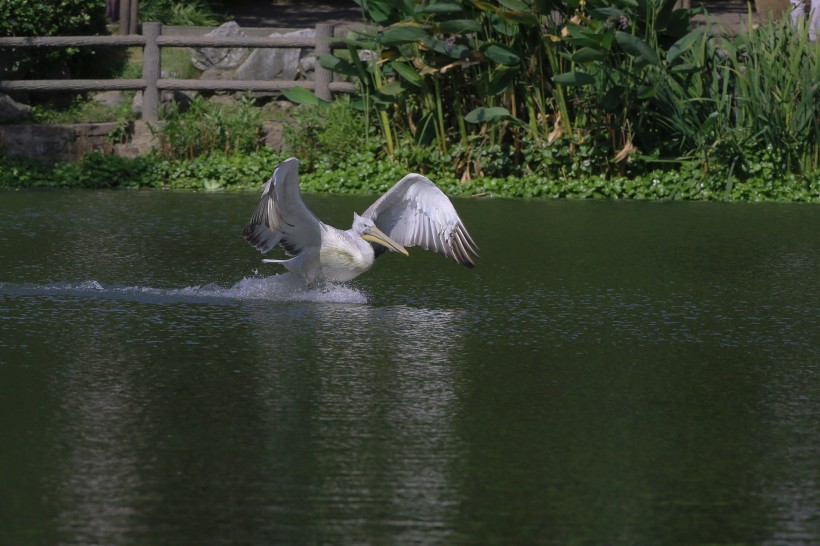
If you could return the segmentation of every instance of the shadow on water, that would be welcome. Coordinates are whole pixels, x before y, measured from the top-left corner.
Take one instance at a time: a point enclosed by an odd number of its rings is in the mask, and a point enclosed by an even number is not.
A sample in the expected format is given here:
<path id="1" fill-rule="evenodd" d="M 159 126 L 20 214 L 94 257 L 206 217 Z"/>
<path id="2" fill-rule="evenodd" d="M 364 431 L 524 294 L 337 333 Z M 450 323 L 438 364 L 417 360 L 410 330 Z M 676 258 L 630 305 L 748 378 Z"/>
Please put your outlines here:
<path id="1" fill-rule="evenodd" d="M 467 271 L 421 251 L 381 258 L 373 270 L 348 286 L 309 292 L 259 263 L 259 256 L 238 235 L 256 196 L 58 192 L 0 196 L 0 459 L 0 544 L 286 543 L 565 544 L 808 544 L 818 540 L 820 429 L 817 418 L 820 298 L 820 222 L 812 207 L 741 207 L 695 204 L 460 201 L 456 204 L 482 250 L 478 269 Z M 311 204 L 319 216 L 340 227 L 372 200 L 313 197 Z"/>

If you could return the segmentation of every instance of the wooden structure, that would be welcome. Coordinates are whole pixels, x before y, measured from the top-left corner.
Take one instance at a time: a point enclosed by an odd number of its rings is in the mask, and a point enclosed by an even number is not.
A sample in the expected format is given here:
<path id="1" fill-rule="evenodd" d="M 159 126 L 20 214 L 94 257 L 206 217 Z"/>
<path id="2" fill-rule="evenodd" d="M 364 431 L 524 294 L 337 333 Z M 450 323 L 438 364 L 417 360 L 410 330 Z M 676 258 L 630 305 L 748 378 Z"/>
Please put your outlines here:
<path id="1" fill-rule="evenodd" d="M 139 0 L 118 0 L 119 7 L 119 11 L 118 15 L 119 19 L 119 34 L 123 36 L 137 34 L 138 22 L 138 8 Z"/>
<path id="2" fill-rule="evenodd" d="M 143 91 L 142 117 L 144 121 L 156 121 L 158 117 L 160 91 L 165 90 L 236 91 L 276 91 L 296 87 L 303 87 L 313 91 L 321 99 L 330 100 L 332 92 L 350 92 L 356 88 L 351 82 L 332 82 L 332 72 L 316 63 L 315 81 L 272 80 L 213 80 L 161 78 L 161 47 L 189 47 L 314 48 L 317 56 L 330 53 L 333 48 L 345 47 L 344 43 L 333 39 L 333 25 L 319 23 L 315 28 L 315 39 L 301 38 L 177 36 L 163 36 L 161 23 L 143 23 L 141 35 L 109 36 L 38 37 L 10 37 L 0 38 L 0 47 L 33 48 L 49 48 L 103 46 L 125 47 L 142 46 L 143 50 L 142 78 L 126 80 L 12 80 L 0 81 L 0 92 L 29 91 L 76 91 L 135 90 Z"/>

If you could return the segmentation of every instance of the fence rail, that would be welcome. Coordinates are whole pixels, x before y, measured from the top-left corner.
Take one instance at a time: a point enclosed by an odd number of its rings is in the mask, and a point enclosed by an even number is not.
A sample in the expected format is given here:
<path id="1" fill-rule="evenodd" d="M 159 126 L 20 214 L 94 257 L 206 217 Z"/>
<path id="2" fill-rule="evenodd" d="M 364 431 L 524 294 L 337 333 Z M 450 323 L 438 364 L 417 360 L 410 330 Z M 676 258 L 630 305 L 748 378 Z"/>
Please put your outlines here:
<path id="1" fill-rule="evenodd" d="M 333 25 L 319 23 L 315 28 L 315 39 L 305 38 L 221 37 L 189 36 L 162 36 L 162 25 L 158 23 L 143 23 L 143 35 L 113 36 L 34 37 L 12 37 L 0 38 L 0 48 L 52 48 L 98 46 L 123 47 L 143 46 L 142 78 L 125 80 L 78 79 L 60 80 L 0 80 L 0 91 L 39 91 L 43 92 L 70 91 L 138 90 L 143 91 L 142 119 L 146 121 L 156 121 L 158 117 L 160 90 L 230 91 L 278 91 L 295 87 L 301 87 L 314 91 L 319 98 L 330 99 L 333 92 L 350 92 L 356 88 L 353 84 L 346 82 L 333 82 L 331 72 L 317 63 L 313 81 L 273 80 L 210 80 L 161 78 L 161 47 L 239 47 L 262 48 L 314 48 L 317 55 L 330 53 L 334 48 L 344 47 L 344 42 L 333 38 Z"/>

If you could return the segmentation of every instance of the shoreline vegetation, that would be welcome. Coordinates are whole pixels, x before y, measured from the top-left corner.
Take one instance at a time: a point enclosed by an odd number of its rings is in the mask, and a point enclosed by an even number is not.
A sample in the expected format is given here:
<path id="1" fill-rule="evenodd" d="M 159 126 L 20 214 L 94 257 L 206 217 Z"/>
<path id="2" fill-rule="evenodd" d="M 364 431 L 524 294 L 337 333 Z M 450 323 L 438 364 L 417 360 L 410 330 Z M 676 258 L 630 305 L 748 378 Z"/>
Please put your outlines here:
<path id="1" fill-rule="evenodd" d="M 379 29 L 348 33 L 348 49 L 318 57 L 318 63 L 357 84 L 358 92 L 326 102 L 297 87 L 282 93 L 296 106 L 283 117 L 283 150 L 264 148 L 260 136 L 264 109 L 249 95 L 231 104 L 198 96 L 184 110 L 173 105 L 165 110 L 162 124 L 151 128 L 159 144 L 151 153 L 131 159 L 91 152 L 76 162 L 48 165 L 0 154 L 0 188 L 109 188 L 217 191 L 257 191 L 279 161 L 294 155 L 302 161 L 302 188 L 308 192 L 378 194 L 409 172 L 424 173 L 450 195 L 546 198 L 820 202 L 820 40 L 811 40 L 806 27 L 785 17 L 743 29 L 732 37 L 691 21 L 703 8 L 674 9 L 674 0 L 583 1 L 507 0 L 480 2 L 461 0 L 416 4 L 369 0 L 362 12 Z"/>
<path id="2" fill-rule="evenodd" d="M 657 170 L 631 176 L 607 176 L 600 174 L 569 174 L 557 172 L 553 177 L 533 174 L 502 177 L 484 176 L 463 182 L 444 168 L 441 172 L 425 172 L 446 194 L 457 197 L 491 197 L 559 199 L 666 200 L 820 203 L 820 175 L 798 177 L 789 173 L 777 177 L 771 168 L 761 167 L 761 175 L 734 182 L 689 166 L 683 166 L 678 170 Z M 86 155 L 81 161 L 49 165 L 21 158 L 0 157 L 0 190 L 49 189 L 95 189 L 256 192 L 269 177 L 278 163 L 291 155 L 264 148 L 247 154 L 225 155 L 221 154 L 203 155 L 190 159 L 166 160 L 152 154 L 131 159 L 94 153 Z M 373 152 L 360 152 L 340 163 L 327 156 L 317 158 L 311 168 L 300 172 L 300 187 L 307 193 L 378 195 L 384 192 L 403 176 L 415 169 L 399 160 L 380 158 Z"/>

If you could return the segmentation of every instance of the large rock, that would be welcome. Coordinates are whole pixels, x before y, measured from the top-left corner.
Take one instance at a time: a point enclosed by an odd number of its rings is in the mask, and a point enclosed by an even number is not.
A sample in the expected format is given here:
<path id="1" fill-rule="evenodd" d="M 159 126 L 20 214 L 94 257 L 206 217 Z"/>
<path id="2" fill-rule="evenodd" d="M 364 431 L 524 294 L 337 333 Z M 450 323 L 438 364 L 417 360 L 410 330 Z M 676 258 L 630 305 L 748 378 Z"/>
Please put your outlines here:
<path id="1" fill-rule="evenodd" d="M 13 123 L 17 123 L 30 120 L 33 116 L 32 111 L 30 106 L 17 102 L 7 95 L 0 93 L 0 124 Z"/>
<path id="2" fill-rule="evenodd" d="M 315 62 L 310 63 L 309 58 L 313 58 L 314 52 L 313 48 L 258 48 L 235 70 L 234 78 L 241 80 L 284 80 L 313 79 L 313 69 Z M 286 38 L 315 38 L 315 29 L 303 29 L 286 33 L 272 33 L 269 37 Z M 306 62 L 302 63 L 303 58 Z"/>
<path id="3" fill-rule="evenodd" d="M 246 48 L 222 48 L 205 47 L 201 48 L 192 48 L 192 62 L 197 69 L 204 71 L 211 69 L 230 70 L 240 65 L 249 55 L 249 50 Z M 223 24 L 205 35 L 209 37 L 246 37 L 246 35 L 236 22 L 232 21 Z"/>
<path id="4" fill-rule="evenodd" d="M 160 109 L 174 101 L 182 112 L 187 111 L 190 104 L 198 94 L 196 91 L 184 90 L 164 90 L 160 92 Z M 131 109 L 135 115 L 141 116 L 143 112 L 143 92 L 138 90 L 133 97 Z"/>
<path id="5" fill-rule="evenodd" d="M 92 151 L 99 151 L 106 154 L 112 153 L 112 146 L 109 135 L 121 129 L 119 122 L 110 123 L 96 123 L 69 125 L 43 125 L 29 124 L 0 126 L 0 140 L 4 141 L 4 152 L 10 156 L 22 156 L 46 162 L 65 161 L 73 161 Z"/>
<path id="6" fill-rule="evenodd" d="M 95 102 L 109 108 L 116 108 L 125 101 L 125 95 L 124 91 L 113 90 L 109 91 L 104 91 L 93 94 L 90 98 Z"/>

